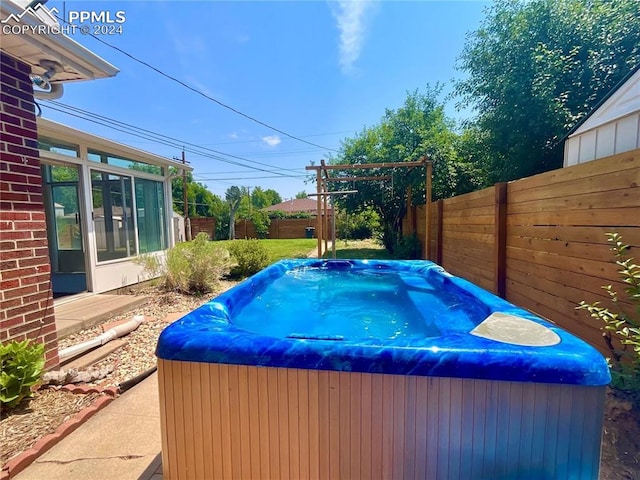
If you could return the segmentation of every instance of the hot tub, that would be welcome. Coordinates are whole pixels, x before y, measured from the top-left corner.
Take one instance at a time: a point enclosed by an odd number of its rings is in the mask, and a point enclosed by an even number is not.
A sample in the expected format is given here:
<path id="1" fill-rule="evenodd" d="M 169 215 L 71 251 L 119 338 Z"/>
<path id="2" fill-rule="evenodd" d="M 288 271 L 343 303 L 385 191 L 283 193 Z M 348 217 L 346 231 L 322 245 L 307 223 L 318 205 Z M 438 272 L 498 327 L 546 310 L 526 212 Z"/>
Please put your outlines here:
<path id="1" fill-rule="evenodd" d="M 611 380 L 605 360 L 595 349 L 570 334 L 427 261 L 352 261 L 286 260 L 274 264 L 165 328 L 160 337 L 157 350 L 159 375 L 164 478 L 312 479 L 598 479 L 605 387 Z"/>

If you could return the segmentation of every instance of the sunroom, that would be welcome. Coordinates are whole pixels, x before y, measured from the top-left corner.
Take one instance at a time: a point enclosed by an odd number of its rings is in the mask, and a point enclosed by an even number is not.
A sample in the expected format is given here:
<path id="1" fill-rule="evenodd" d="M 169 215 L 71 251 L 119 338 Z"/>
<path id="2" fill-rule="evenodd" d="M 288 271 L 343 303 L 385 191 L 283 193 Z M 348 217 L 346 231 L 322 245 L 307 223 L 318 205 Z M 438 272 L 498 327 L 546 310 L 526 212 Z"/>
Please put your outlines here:
<path id="1" fill-rule="evenodd" d="M 141 282 L 147 278 L 142 266 L 135 260 L 139 255 L 146 254 L 162 257 L 175 241 L 172 206 L 171 179 L 187 168 L 181 163 L 71 128 L 43 118 L 38 118 L 38 137 L 51 269 L 51 278 L 54 297 L 58 297 L 86 292 L 101 293 Z"/>

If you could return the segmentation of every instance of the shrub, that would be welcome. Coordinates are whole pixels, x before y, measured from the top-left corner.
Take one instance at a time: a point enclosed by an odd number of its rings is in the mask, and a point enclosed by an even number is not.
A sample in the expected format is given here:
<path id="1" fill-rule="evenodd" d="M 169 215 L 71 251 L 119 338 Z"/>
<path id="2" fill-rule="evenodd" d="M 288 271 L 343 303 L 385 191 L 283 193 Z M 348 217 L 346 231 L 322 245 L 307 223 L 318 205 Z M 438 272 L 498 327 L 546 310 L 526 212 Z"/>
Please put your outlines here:
<path id="1" fill-rule="evenodd" d="M 613 387 L 632 392 L 636 395 L 640 395 L 640 265 L 635 264 L 633 258 L 629 257 L 627 253 L 629 246 L 624 244 L 620 235 L 616 233 L 607 233 L 608 240 L 612 245 L 611 249 L 620 268 L 618 272 L 625 286 L 626 302 L 631 304 L 632 310 L 620 303 L 622 299 L 611 285 L 603 286 L 610 297 L 616 311 L 612 311 L 605 307 L 600 306 L 600 302 L 595 302 L 591 304 L 582 301 L 577 308 L 587 310 L 593 318 L 600 320 L 603 324 L 601 328 L 603 336 L 612 356 L 609 360 L 612 369 Z M 614 340 L 618 340 L 619 348 Z"/>
<path id="2" fill-rule="evenodd" d="M 32 387 L 38 384 L 42 376 L 45 362 L 44 357 L 44 344 L 33 344 L 28 340 L 21 342 L 12 342 L 4 345 L 0 343 L 0 403 L 6 408 L 15 408 L 23 399 L 32 397 Z"/>
<path id="3" fill-rule="evenodd" d="M 400 259 L 417 259 L 421 258 L 422 250 L 422 244 L 415 233 L 409 236 L 400 236 L 397 241 L 393 253 L 395 258 Z"/>
<path id="4" fill-rule="evenodd" d="M 261 210 L 254 210 L 251 215 L 250 218 L 255 228 L 257 234 L 259 238 L 263 239 L 268 236 L 269 228 L 271 221 L 267 213 Z"/>
<path id="5" fill-rule="evenodd" d="M 315 215 L 305 212 L 287 212 L 276 210 L 278 211 L 268 211 L 268 215 L 270 219 L 304 219 L 311 218 Z"/>
<path id="6" fill-rule="evenodd" d="M 380 223 L 379 216 L 376 212 L 369 208 L 361 212 L 352 213 L 342 212 L 338 212 L 336 216 L 336 230 L 338 238 L 348 240 L 362 240 L 374 237 L 380 229 Z"/>
<path id="7" fill-rule="evenodd" d="M 206 233 L 200 232 L 193 241 L 181 243 L 167 251 L 166 258 L 163 262 L 153 255 L 144 255 L 139 257 L 138 261 L 150 276 L 161 276 L 160 286 L 166 290 L 171 290 L 191 294 L 204 294 L 213 291 L 222 277 L 229 274 L 234 264 L 227 249 L 209 241 Z"/>
<path id="8" fill-rule="evenodd" d="M 266 267 L 269 263 L 268 252 L 265 246 L 261 244 L 258 240 L 252 239 L 248 240 L 236 240 L 232 242 L 229 247 L 230 252 L 238 264 L 231 271 L 232 275 L 243 277 L 249 276 L 256 273 Z"/>

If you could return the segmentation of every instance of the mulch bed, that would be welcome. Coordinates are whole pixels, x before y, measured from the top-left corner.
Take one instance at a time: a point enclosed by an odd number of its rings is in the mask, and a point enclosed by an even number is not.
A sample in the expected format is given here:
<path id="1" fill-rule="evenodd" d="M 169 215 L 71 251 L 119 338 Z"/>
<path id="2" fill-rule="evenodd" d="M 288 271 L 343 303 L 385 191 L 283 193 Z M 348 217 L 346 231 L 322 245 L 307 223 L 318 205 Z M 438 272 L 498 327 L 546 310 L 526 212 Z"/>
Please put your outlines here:
<path id="1" fill-rule="evenodd" d="M 63 390 L 47 388 L 36 391 L 32 399 L 23 401 L 18 407 L 10 412 L 4 410 L 0 415 L 0 465 L 4 465 L 9 459 L 20 453 L 29 449 L 40 439 L 46 435 L 52 433 L 61 425 L 83 409 L 89 406 L 103 394 L 99 393 L 78 394 Z"/>

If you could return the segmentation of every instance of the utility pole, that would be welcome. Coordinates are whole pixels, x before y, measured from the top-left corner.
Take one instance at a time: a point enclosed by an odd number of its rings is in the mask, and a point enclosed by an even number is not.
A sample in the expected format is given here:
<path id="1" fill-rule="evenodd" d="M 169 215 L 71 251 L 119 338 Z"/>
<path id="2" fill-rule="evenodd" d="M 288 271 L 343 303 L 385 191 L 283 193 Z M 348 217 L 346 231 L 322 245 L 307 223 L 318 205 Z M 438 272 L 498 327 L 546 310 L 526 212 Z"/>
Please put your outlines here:
<path id="1" fill-rule="evenodd" d="M 185 238 L 187 241 L 191 241 L 191 228 L 189 216 L 189 211 L 187 185 L 187 176 L 185 151 L 183 147 L 182 154 L 182 162 L 185 167 L 183 170 L 183 202 L 184 210 L 185 232 Z"/>

